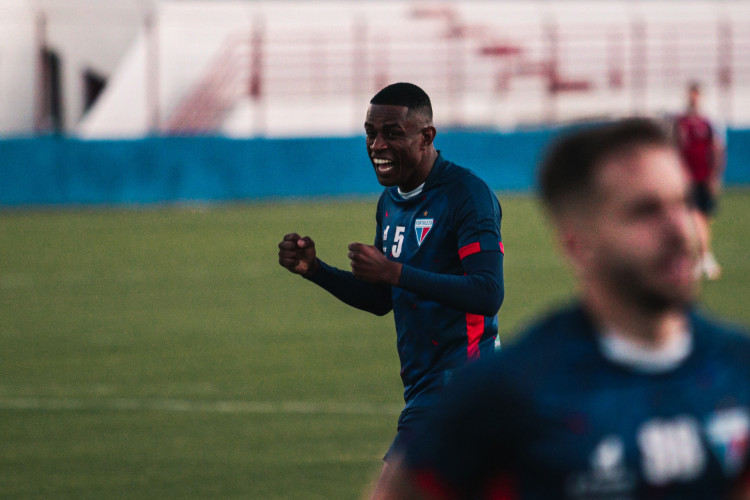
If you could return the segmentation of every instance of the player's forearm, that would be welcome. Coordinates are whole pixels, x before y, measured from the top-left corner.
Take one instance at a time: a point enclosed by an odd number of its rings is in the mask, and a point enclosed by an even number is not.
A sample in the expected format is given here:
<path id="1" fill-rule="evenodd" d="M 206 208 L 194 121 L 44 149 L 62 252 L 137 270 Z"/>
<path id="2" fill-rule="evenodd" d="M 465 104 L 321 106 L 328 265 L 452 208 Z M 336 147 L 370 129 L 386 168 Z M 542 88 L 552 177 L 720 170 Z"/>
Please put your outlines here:
<path id="1" fill-rule="evenodd" d="M 496 315 L 504 299 L 504 287 L 502 271 L 502 254 L 498 252 L 487 252 L 483 255 L 472 258 L 472 264 L 466 275 L 461 276 L 433 273 L 403 265 L 399 286 L 407 290 L 418 293 L 429 299 L 449 307 L 470 313 L 491 316 Z"/>
<path id="2" fill-rule="evenodd" d="M 356 308 L 378 315 L 386 315 L 392 308 L 390 286 L 369 283 L 356 279 L 351 272 L 341 270 L 328 265 L 318 259 L 319 268 L 314 274 L 305 277 L 326 290 L 344 303 Z"/>

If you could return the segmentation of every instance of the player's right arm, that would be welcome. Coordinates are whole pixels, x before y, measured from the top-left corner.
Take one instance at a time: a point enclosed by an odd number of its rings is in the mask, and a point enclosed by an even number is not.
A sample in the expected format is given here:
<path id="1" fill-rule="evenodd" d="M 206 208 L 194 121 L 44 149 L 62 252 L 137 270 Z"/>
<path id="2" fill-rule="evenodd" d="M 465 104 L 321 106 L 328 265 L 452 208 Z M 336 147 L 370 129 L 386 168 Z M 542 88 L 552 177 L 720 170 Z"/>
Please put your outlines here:
<path id="1" fill-rule="evenodd" d="M 314 241 L 308 236 L 303 237 L 296 233 L 290 233 L 285 235 L 279 245 L 279 264 L 294 273 L 298 274 L 322 287 L 341 301 L 356 308 L 378 315 L 385 315 L 392 309 L 391 294 L 391 286 L 363 282 L 354 277 L 352 273 L 335 268 L 326 264 L 316 256 Z"/>

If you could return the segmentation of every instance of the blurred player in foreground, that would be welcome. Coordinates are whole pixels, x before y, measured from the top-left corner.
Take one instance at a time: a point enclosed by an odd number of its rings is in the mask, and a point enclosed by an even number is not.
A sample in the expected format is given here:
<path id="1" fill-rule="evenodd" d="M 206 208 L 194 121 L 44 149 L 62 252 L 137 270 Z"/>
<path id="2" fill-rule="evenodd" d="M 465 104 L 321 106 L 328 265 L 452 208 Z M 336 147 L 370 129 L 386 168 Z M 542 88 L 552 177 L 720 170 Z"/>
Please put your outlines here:
<path id="1" fill-rule="evenodd" d="M 700 86 L 696 83 L 691 83 L 688 89 L 688 101 L 686 113 L 678 117 L 674 125 L 675 136 L 685 165 L 692 181 L 695 200 L 698 209 L 696 213 L 699 240 L 701 244 L 701 257 L 699 261 L 699 269 L 708 279 L 718 279 L 721 273 L 721 268 L 716 260 L 711 247 L 711 220 L 715 212 L 718 198 L 720 193 L 725 161 L 723 146 L 709 120 L 700 113 Z"/>
<path id="2" fill-rule="evenodd" d="M 697 246 L 690 186 L 679 157 L 660 128 L 647 120 L 631 120 L 578 132 L 555 144 L 541 170 L 541 192 L 561 245 L 574 270 L 580 292 L 579 301 L 542 319 L 500 353 L 470 366 L 453 380 L 431 415 L 425 431 L 389 470 L 382 498 L 667 499 L 746 498 L 749 487 L 748 446 L 750 435 L 750 338 L 695 311 Z"/>
<path id="3" fill-rule="evenodd" d="M 397 435 L 385 458 L 386 468 L 392 454 L 410 440 L 436 395 L 456 368 L 493 351 L 498 329 L 497 314 L 504 297 L 503 274 L 503 247 L 500 234 L 501 208 L 492 190 L 473 173 L 446 160 L 433 146 L 436 130 L 432 123 L 432 108 L 428 95 L 414 84 L 398 83 L 384 88 L 372 98 L 365 120 L 367 152 L 379 183 L 386 187 L 377 204 L 375 245 L 353 242 L 348 246 L 351 272 L 330 267 L 317 258 L 313 239 L 294 233 L 285 235 L 279 246 L 279 264 L 310 280 L 351 306 L 382 316 L 393 309 L 404 390 L 405 407 L 399 419 Z"/>

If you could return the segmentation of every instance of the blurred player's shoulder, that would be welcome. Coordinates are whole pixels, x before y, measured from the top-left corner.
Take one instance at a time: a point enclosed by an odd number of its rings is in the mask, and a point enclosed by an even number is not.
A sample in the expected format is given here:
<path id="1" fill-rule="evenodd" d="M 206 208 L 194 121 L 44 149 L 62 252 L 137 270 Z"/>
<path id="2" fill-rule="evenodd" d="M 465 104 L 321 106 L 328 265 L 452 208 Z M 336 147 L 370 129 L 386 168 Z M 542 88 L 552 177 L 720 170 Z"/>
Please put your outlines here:
<path id="1" fill-rule="evenodd" d="M 594 328 L 592 323 L 580 304 L 574 303 L 546 313 L 539 319 L 518 334 L 517 338 L 512 344 L 513 349 L 518 351 L 518 355 L 534 354 L 538 356 L 540 344 L 546 348 L 557 348 L 581 342 L 586 343 L 590 341 Z"/>
<path id="2" fill-rule="evenodd" d="M 750 373 L 750 332 L 745 327 L 712 317 L 703 311 L 692 311 L 691 320 L 696 335 L 697 347 L 704 350 L 709 350 L 726 359 L 736 361 L 747 368 Z"/>
<path id="3" fill-rule="evenodd" d="M 523 384 L 543 384 L 553 380 L 559 381 L 573 373 L 584 364 L 598 361 L 593 325 L 581 306 L 575 303 L 550 312 L 519 333 L 510 341 L 504 344 L 502 349 L 477 364 L 476 371 L 485 371 L 484 375 L 499 379 L 509 378 L 524 381 Z"/>
<path id="4" fill-rule="evenodd" d="M 491 190 L 486 182 L 480 176 L 470 169 L 459 165 L 441 156 L 438 161 L 441 162 L 439 169 L 440 175 L 436 181 L 442 184 L 450 185 L 452 191 L 458 190 L 462 190 L 466 193 L 470 193 L 475 194 L 482 191 L 491 192 Z"/>

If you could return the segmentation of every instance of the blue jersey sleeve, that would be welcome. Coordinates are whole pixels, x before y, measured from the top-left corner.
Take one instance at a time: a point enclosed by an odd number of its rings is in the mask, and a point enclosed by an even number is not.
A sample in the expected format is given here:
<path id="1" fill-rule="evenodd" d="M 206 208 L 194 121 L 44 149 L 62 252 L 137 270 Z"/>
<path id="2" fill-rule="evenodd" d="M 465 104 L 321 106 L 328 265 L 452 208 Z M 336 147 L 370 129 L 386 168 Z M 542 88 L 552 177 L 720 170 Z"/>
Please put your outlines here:
<path id="1" fill-rule="evenodd" d="M 403 267 L 399 287 L 418 293 L 445 306 L 465 312 L 487 316 L 494 316 L 499 310 L 504 298 L 503 261 L 503 248 L 500 229 L 502 214 L 500 205 L 491 189 L 480 179 L 471 174 L 455 178 L 456 187 L 453 193 L 452 218 L 451 224 L 454 228 L 461 265 L 465 272 L 465 276 L 439 274 L 408 266 Z"/>
<path id="2" fill-rule="evenodd" d="M 465 178 L 461 188 L 456 191 L 463 196 L 457 197 L 453 215 L 453 223 L 457 232 L 457 241 L 460 255 L 462 259 L 471 254 L 484 251 L 499 251 L 504 252 L 501 235 L 501 229 L 502 209 L 495 195 L 485 183 L 475 176 Z"/>
<path id="3" fill-rule="evenodd" d="M 378 315 L 385 315 L 392 309 L 391 292 L 391 287 L 387 285 L 373 284 L 359 280 L 350 272 L 341 270 L 330 266 L 318 259 L 320 268 L 309 280 L 319 285 L 344 303 L 359 309 Z"/>
<path id="4" fill-rule="evenodd" d="M 378 315 L 384 315 L 392 310 L 391 286 L 370 283 L 357 279 L 352 273 L 330 266 L 319 259 L 320 267 L 317 273 L 308 279 L 323 288 L 343 302 L 353 307 Z M 380 222 L 379 217 L 382 195 L 376 212 L 377 226 L 376 239 L 375 243 L 378 248 L 382 245 L 379 243 L 380 233 Z"/>
<path id="5" fill-rule="evenodd" d="M 499 251 L 489 251 L 471 254 L 460 261 L 466 272 L 464 276 L 441 274 L 426 271 L 409 266 L 403 265 L 399 286 L 410 291 L 419 293 L 424 296 L 448 307 L 474 314 L 489 316 L 496 315 L 504 299 L 503 254 Z"/>

